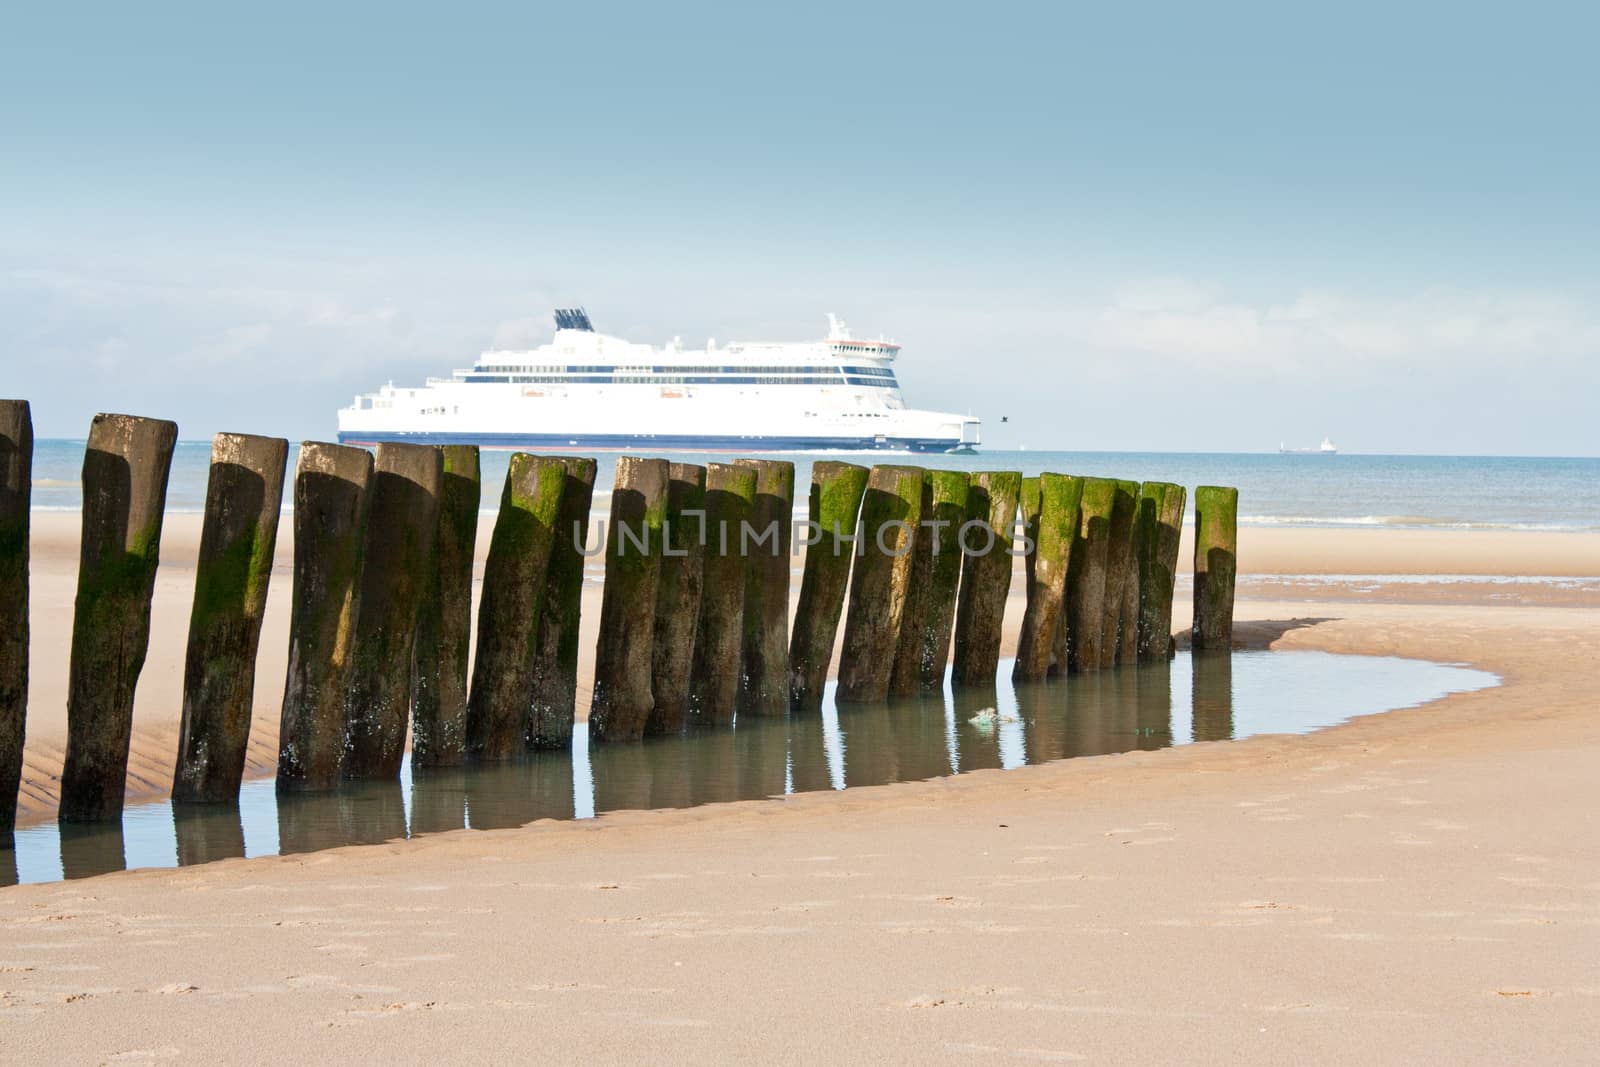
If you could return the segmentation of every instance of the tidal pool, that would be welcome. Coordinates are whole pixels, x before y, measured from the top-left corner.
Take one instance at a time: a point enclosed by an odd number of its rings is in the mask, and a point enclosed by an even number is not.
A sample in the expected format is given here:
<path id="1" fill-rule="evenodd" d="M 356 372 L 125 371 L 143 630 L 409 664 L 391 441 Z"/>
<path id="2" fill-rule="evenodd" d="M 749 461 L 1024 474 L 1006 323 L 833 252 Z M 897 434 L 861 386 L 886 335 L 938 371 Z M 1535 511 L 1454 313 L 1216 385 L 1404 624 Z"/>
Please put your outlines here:
<path id="1" fill-rule="evenodd" d="M 624 744 L 590 746 L 580 727 L 569 752 L 539 753 L 517 762 L 440 771 L 412 770 L 408 759 L 396 781 L 352 783 L 332 795 L 277 797 L 271 778 L 245 782 L 237 806 L 184 806 L 161 802 L 129 806 L 120 824 L 58 827 L 55 823 L 17 830 L 12 849 L 0 850 L 0 885 L 83 877 L 129 868 L 185 865 L 232 857 L 298 853 L 456 829 L 514 827 L 539 819 L 591 818 L 613 810 L 680 807 L 913 780 L 1076 757 L 1234 739 L 1262 733 L 1304 733 L 1360 715 L 1419 705 L 1447 694 L 1497 685 L 1496 675 L 1461 666 L 1395 658 L 1284 651 L 1176 657 L 1172 662 L 1014 686 L 1010 661 L 1002 662 L 995 686 L 882 704 L 836 706 L 830 683 L 820 713 L 741 719 L 734 727 Z"/>

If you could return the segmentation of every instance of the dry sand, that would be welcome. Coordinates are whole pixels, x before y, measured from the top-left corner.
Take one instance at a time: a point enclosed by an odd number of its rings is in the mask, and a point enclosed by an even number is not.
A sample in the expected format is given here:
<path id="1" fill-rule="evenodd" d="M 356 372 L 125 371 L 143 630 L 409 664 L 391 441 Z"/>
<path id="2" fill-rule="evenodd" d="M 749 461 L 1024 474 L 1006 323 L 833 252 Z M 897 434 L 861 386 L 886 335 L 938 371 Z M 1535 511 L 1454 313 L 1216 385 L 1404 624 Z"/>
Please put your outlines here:
<path id="1" fill-rule="evenodd" d="M 1548 607 L 1542 586 L 1525 586 L 1512 599 L 1446 604 L 1240 601 L 1241 635 L 1261 644 L 1465 661 L 1502 674 L 1505 685 L 1299 737 L 1272 736 L 827 794 L 493 831 L 0 890 L 0 1044 L 6 1059 L 240 1061 L 267 1058 L 641 1060 L 769 1059 L 920 1062 L 968 1060 L 1587 1060 L 1600 1045 L 1600 722 L 1600 601 Z M 1243 533 L 1244 568 L 1287 574 L 1597 574 L 1598 542 L 1536 534 L 1265 530 Z M 187 597 L 182 552 L 167 541 L 152 660 L 141 683 L 137 742 L 152 793 L 170 776 Z M 30 775 L 58 751 L 72 569 L 36 548 L 36 649 Z M 257 687 L 264 766 L 269 766 L 282 674 L 284 572 L 280 574 Z"/>

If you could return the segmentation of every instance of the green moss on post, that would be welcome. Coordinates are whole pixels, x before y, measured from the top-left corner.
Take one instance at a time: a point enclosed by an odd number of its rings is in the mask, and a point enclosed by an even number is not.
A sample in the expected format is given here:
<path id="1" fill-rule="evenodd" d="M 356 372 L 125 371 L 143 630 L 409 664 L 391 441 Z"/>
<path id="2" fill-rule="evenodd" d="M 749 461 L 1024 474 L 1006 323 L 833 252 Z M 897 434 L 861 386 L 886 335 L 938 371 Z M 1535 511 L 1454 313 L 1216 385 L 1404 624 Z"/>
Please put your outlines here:
<path id="1" fill-rule="evenodd" d="M 365 542 L 363 572 L 359 597 L 343 776 L 352 779 L 398 777 L 412 716 L 413 671 L 418 619 L 433 571 L 443 460 L 436 446 L 384 443 L 377 447 Z"/>
<path id="2" fill-rule="evenodd" d="M 1187 493 L 1182 486 L 1159 482 L 1145 482 L 1141 488 L 1138 543 L 1139 591 L 1138 658 L 1146 662 L 1165 662 L 1171 654 L 1172 609 L 1176 572 Z"/>
<path id="3" fill-rule="evenodd" d="M 646 734 L 673 734 L 683 731 L 689 715 L 690 677 L 703 582 L 705 547 L 705 466 L 673 462 L 670 466 L 664 536 L 668 544 L 662 560 L 656 598 L 652 662 L 652 709 L 646 724 Z"/>
<path id="4" fill-rule="evenodd" d="M 740 688 L 746 587 L 746 557 L 740 533 L 754 506 L 757 476 L 753 469 L 727 464 L 707 465 L 706 495 L 707 539 L 700 616 L 697 627 L 691 684 L 691 717 L 696 724 L 711 726 L 732 724 L 736 714 Z"/>
<path id="5" fill-rule="evenodd" d="M 1034 517 L 1029 521 L 1030 500 L 1024 490 L 1023 514 L 1035 547 L 1029 557 L 1027 601 L 1012 678 L 1019 681 L 1037 681 L 1047 677 L 1055 650 L 1055 641 L 1065 597 L 1066 584 L 1073 544 L 1079 523 L 1084 479 L 1045 472 L 1038 481 L 1038 503 L 1033 505 Z"/>
<path id="6" fill-rule="evenodd" d="M 256 657 L 276 544 L 288 445 L 283 439 L 223 433 L 214 437 L 187 646 L 180 739 L 172 792 L 174 803 L 236 803 L 240 787 L 252 717 Z"/>
<path id="7" fill-rule="evenodd" d="M 807 546 L 789 653 L 791 706 L 797 710 L 819 709 L 831 661 L 846 593 L 852 556 L 851 540 L 869 473 L 865 467 L 838 461 L 820 461 L 813 464 L 808 513 L 813 543 Z"/>
<path id="8" fill-rule="evenodd" d="M 1195 493 L 1196 515 L 1194 558 L 1194 605 L 1192 647 L 1195 651 L 1225 651 L 1231 649 L 1235 583 L 1237 570 L 1237 523 L 1238 489 L 1228 487 L 1198 486 Z"/>
<path id="9" fill-rule="evenodd" d="M 928 473 L 932 484 L 932 529 L 936 531 L 935 543 L 930 545 L 932 556 L 923 594 L 921 648 L 919 666 L 922 690 L 941 690 L 949 659 L 962 563 L 959 533 L 966 516 L 970 477 L 965 471 L 932 470 Z"/>
<path id="10" fill-rule="evenodd" d="M 564 457 L 565 478 L 549 562 L 546 590 L 538 624 L 532 706 L 526 743 L 530 749 L 568 749 L 575 721 L 580 620 L 589 519 L 597 464 L 593 458 Z"/>
<path id="11" fill-rule="evenodd" d="M 415 768 L 459 765 L 465 758 L 466 709 L 468 696 L 473 565 L 481 498 L 480 456 L 476 445 L 441 445 L 442 467 L 434 557 L 418 618 L 412 700 L 413 710 L 412 758 Z"/>
<path id="12" fill-rule="evenodd" d="M 1117 482 L 1108 479 L 1085 478 L 1082 492 L 1080 520 L 1069 562 L 1066 622 L 1066 660 L 1069 670 L 1076 672 L 1097 672 L 1101 663 L 1101 645 L 1111 530 L 1117 495 Z"/>
<path id="13" fill-rule="evenodd" d="M 83 524 L 69 672 L 68 739 L 61 781 L 60 821 L 71 823 L 120 818 L 123 805 L 135 690 L 148 648 L 151 600 L 158 562 L 166 490 L 177 426 L 169 421 L 102 413 L 92 420 L 83 467 Z"/>
<path id="14" fill-rule="evenodd" d="M 792 560 L 794 465 L 788 461 L 741 459 L 735 463 L 757 471 L 756 493 L 751 512 L 746 594 L 743 616 L 743 641 L 738 712 L 748 715 L 785 715 L 789 707 L 788 623 Z"/>
<path id="15" fill-rule="evenodd" d="M 861 508 L 837 688 L 837 702 L 878 702 L 888 697 L 914 562 L 915 528 L 921 517 L 925 480 L 924 468 L 908 466 L 874 466 L 870 473 Z"/>
<path id="16" fill-rule="evenodd" d="M 1011 581 L 1013 537 L 1022 480 L 1020 472 L 979 472 L 972 475 L 965 522 L 959 534 L 964 558 L 956 621 L 953 681 L 957 686 L 993 686 L 998 665 L 1005 607 Z"/>
<path id="17" fill-rule="evenodd" d="M 0 400 L 0 849 L 7 847 L 13 828 L 22 768 L 28 691 L 29 641 L 29 550 L 33 435 L 29 403 L 22 400 Z"/>
<path id="18" fill-rule="evenodd" d="M 1140 489 L 1138 482 L 1117 479 L 1114 483 L 1113 507 L 1108 536 L 1105 587 L 1099 649 L 1099 667 L 1108 669 L 1115 665 L 1120 639 L 1120 623 L 1130 567 L 1133 561 L 1133 533 L 1136 522 Z"/>
<path id="19" fill-rule="evenodd" d="M 279 793 L 332 790 L 337 784 L 343 751 L 356 611 L 359 595 L 368 496 L 374 457 L 366 449 L 307 441 L 301 445 L 294 490 L 294 570 L 287 673 L 280 726 L 280 747 L 276 786 Z"/>
<path id="20" fill-rule="evenodd" d="M 515 452 L 511 457 L 488 553 L 479 608 L 478 642 L 467 706 L 466 734 L 467 756 L 471 760 L 496 761 L 518 756 L 525 748 L 535 676 L 539 661 L 538 626 L 548 587 L 549 570 L 568 469 L 560 459 Z"/>
<path id="21" fill-rule="evenodd" d="M 590 737 L 596 741 L 636 741 L 642 737 L 652 708 L 653 631 L 661 561 L 665 550 L 663 529 L 671 470 L 666 460 L 622 456 L 617 460 L 611 502 L 611 522 L 607 543 L 605 581 L 596 651 L 594 686 L 589 721 Z"/>

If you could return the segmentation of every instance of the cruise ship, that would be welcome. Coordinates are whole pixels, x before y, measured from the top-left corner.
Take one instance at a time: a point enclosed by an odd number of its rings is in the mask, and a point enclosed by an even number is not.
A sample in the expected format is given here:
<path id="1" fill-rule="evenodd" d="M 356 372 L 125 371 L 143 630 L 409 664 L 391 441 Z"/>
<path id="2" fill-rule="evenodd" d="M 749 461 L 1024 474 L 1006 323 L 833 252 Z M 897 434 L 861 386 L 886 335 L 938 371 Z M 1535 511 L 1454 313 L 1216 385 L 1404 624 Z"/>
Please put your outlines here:
<path id="1" fill-rule="evenodd" d="M 356 445 L 392 441 L 556 450 L 775 451 L 869 450 L 932 453 L 971 451 L 980 443 L 980 421 L 970 416 L 907 408 L 894 368 L 901 347 L 891 341 L 855 339 L 846 323 L 830 313 L 828 337 L 813 342 L 709 343 L 702 349 L 686 349 L 678 339 L 663 347 L 632 342 L 597 332 L 584 308 L 556 310 L 554 341 L 531 350 L 496 350 L 483 353 L 472 367 L 415 387 L 388 384 L 338 412 L 338 440 Z"/>

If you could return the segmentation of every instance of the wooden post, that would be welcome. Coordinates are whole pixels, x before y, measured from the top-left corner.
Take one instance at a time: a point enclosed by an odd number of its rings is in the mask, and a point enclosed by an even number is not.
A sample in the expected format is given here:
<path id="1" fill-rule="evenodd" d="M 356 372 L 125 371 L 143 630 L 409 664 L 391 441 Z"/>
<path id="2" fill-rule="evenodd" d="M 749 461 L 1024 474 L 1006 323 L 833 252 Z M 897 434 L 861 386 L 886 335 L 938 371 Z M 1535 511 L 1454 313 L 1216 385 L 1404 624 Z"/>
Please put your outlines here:
<path id="1" fill-rule="evenodd" d="M 959 534 L 964 558 L 956 623 L 953 680 L 955 685 L 993 686 L 998 665 L 1004 615 L 1012 574 L 1013 561 L 1011 553 L 1021 485 L 1020 472 L 979 472 L 972 475 L 966 520 Z"/>
<path id="2" fill-rule="evenodd" d="M 736 716 L 740 679 L 746 575 L 745 558 L 740 535 L 743 523 L 749 519 L 756 492 L 756 472 L 750 468 L 708 463 L 706 484 L 707 540 L 700 616 L 696 635 L 691 684 L 691 715 L 701 725 L 728 725 Z"/>
<path id="3" fill-rule="evenodd" d="M 1024 557 L 1025 579 L 1024 589 L 1026 606 L 1031 606 L 1033 598 L 1040 514 L 1042 503 L 1040 476 L 1022 478 L 1018 503 L 1019 519 L 1029 546 Z"/>
<path id="4" fill-rule="evenodd" d="M 343 776 L 350 779 L 397 777 L 404 755 L 411 717 L 417 623 L 435 565 L 434 555 L 443 460 L 436 446 L 383 443 L 377 447 L 365 542 L 363 570 L 358 606 Z"/>
<path id="5" fill-rule="evenodd" d="M 922 690 L 942 690 L 949 660 L 962 564 L 960 529 L 966 517 L 970 477 L 965 471 L 933 470 L 928 473 L 932 484 L 932 561 L 922 606 L 923 618 L 920 664 Z"/>
<path id="6" fill-rule="evenodd" d="M 343 750 L 356 612 L 359 593 L 368 493 L 373 466 L 372 455 L 366 449 L 307 441 L 301 446 L 294 489 L 294 571 L 287 674 L 280 727 L 280 749 L 276 783 L 278 793 L 332 790 L 337 785 Z"/>
<path id="7" fill-rule="evenodd" d="M 869 476 L 866 467 L 831 460 L 813 463 L 808 512 L 811 536 L 817 539 L 807 546 L 802 580 L 789 650 L 791 706 L 797 710 L 819 710 L 832 657 L 847 588 L 852 555 L 851 547 L 861 500 Z"/>
<path id="8" fill-rule="evenodd" d="M 29 567 L 31 480 L 33 441 L 30 405 L 24 400 L 0 400 L 0 846 L 6 845 L 13 829 L 22 769 L 28 689 L 29 645 Z"/>
<path id="9" fill-rule="evenodd" d="M 749 715 L 785 715 L 789 708 L 788 612 L 792 562 L 791 553 L 793 514 L 794 463 L 788 461 L 740 459 L 737 464 L 757 471 L 757 482 L 750 522 L 738 712 Z"/>
<path id="10" fill-rule="evenodd" d="M 1117 622 L 1117 640 L 1115 662 L 1120 665 L 1132 665 L 1137 663 L 1140 602 L 1140 561 L 1143 554 L 1144 528 L 1139 516 L 1142 500 L 1141 490 L 1136 486 L 1135 499 L 1135 514 L 1130 535 L 1130 551 L 1124 563 L 1124 578 L 1122 586 L 1122 600 Z"/>
<path id="11" fill-rule="evenodd" d="M 485 565 L 484 584 L 479 606 L 478 643 L 468 700 L 466 725 L 467 755 L 472 760 L 507 760 L 523 751 L 528 730 L 534 677 L 538 662 L 537 628 L 546 595 L 549 567 L 568 470 L 562 460 L 518 452 L 511 457 Z"/>
<path id="12" fill-rule="evenodd" d="M 1116 482 L 1107 479 L 1085 478 L 1083 487 L 1080 523 L 1071 553 L 1068 578 L 1067 647 L 1067 666 L 1073 673 L 1099 670 L 1110 534 L 1116 496 Z"/>
<path id="13" fill-rule="evenodd" d="M 597 464 L 593 458 L 563 457 L 565 476 L 548 568 L 546 589 L 537 629 L 532 708 L 526 745 L 533 749 L 565 749 L 570 747 L 575 719 L 580 620 L 590 512 Z"/>
<path id="14" fill-rule="evenodd" d="M 910 550 L 911 568 L 898 635 L 891 654 L 893 659 L 888 692 L 888 698 L 898 700 L 916 696 L 921 690 L 921 656 L 924 637 L 927 586 L 931 575 L 933 559 L 932 545 L 933 489 L 929 471 L 924 471 L 919 504 L 914 518 Z"/>
<path id="15" fill-rule="evenodd" d="M 92 420 L 83 467 L 82 536 L 70 660 L 67 745 L 61 780 L 60 820 L 67 823 L 121 818 L 135 690 L 148 647 L 151 601 L 158 562 L 166 488 L 178 427 L 169 421 L 102 413 Z"/>
<path id="16" fill-rule="evenodd" d="M 1138 656 L 1141 661 L 1166 661 L 1171 654 L 1172 610 L 1176 571 L 1186 499 L 1185 488 L 1170 483 L 1144 482 L 1141 488 L 1139 520 L 1139 593 Z"/>
<path id="17" fill-rule="evenodd" d="M 665 547 L 663 534 L 670 470 L 666 460 L 623 456 L 617 460 L 611 503 L 611 524 L 607 541 L 605 582 L 596 652 L 594 687 L 589 720 L 590 737 L 596 741 L 635 741 L 641 739 L 652 708 L 653 631 L 660 566 Z"/>
<path id="18" fill-rule="evenodd" d="M 888 694 L 914 560 L 915 526 L 921 516 L 925 471 L 917 466 L 875 466 L 871 470 L 861 510 L 836 697 L 839 703 L 883 701 Z"/>
<path id="19" fill-rule="evenodd" d="M 1119 625 L 1123 607 L 1130 563 L 1133 559 L 1133 532 L 1137 515 L 1140 488 L 1137 482 L 1115 479 L 1112 513 L 1108 537 L 1105 586 L 1099 648 L 1099 666 L 1105 670 L 1115 665 L 1120 639 Z"/>
<path id="20" fill-rule="evenodd" d="M 1028 596 L 1013 674 L 1015 681 L 1036 681 L 1046 678 L 1053 658 L 1075 533 L 1079 523 L 1084 479 L 1046 472 L 1040 476 L 1036 517 L 1029 525 L 1034 548 L 1030 556 Z M 1029 502 L 1024 497 L 1023 514 L 1026 522 Z"/>
<path id="21" fill-rule="evenodd" d="M 288 446 L 285 439 L 221 433 L 214 437 L 187 646 L 180 739 L 172 790 L 174 803 L 233 803 L 237 801 L 252 720 L 256 657 L 275 551 Z"/>
<path id="22" fill-rule="evenodd" d="M 479 451 L 475 445 L 441 445 L 442 466 L 434 556 L 418 617 L 412 701 L 413 719 L 412 759 L 414 767 L 440 767 L 460 764 L 465 759 L 472 599 L 472 577 L 481 493 Z"/>
<path id="23" fill-rule="evenodd" d="M 1196 652 L 1231 650 L 1234 594 L 1237 565 L 1237 488 L 1200 486 L 1195 490 L 1196 516 L 1194 558 L 1194 605 L 1192 647 Z"/>
<path id="24" fill-rule="evenodd" d="M 690 678 L 702 590 L 705 549 L 705 466 L 674 462 L 670 465 L 666 515 L 663 533 L 667 543 L 662 560 L 655 606 L 652 670 L 652 709 L 646 724 L 647 734 L 671 734 L 683 731 L 689 714 Z"/>

